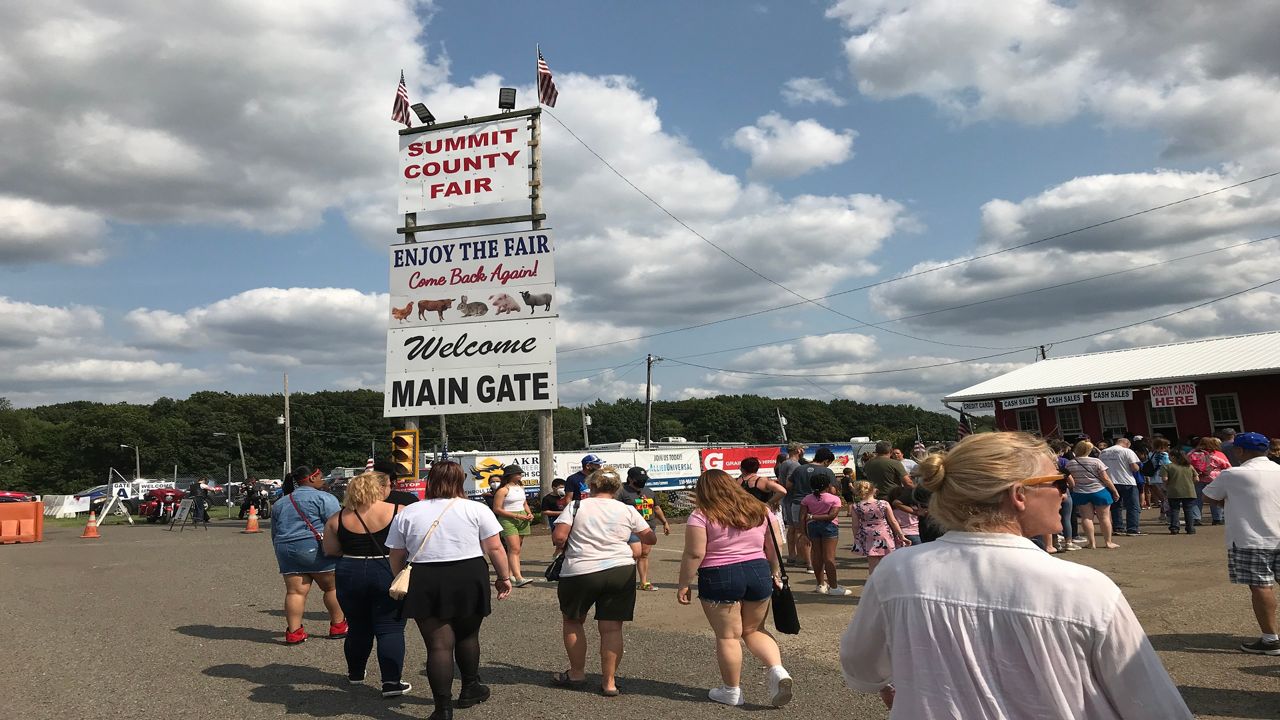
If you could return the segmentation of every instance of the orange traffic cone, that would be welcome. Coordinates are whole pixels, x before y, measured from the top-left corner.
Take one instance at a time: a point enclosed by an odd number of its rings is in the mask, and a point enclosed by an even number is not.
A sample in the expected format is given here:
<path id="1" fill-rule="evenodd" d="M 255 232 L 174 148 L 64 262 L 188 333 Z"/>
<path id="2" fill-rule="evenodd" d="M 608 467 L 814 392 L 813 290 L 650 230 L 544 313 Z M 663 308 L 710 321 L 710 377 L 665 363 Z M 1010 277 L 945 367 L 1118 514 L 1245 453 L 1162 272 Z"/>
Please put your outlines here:
<path id="1" fill-rule="evenodd" d="M 90 517 L 80 537 L 88 539 L 98 539 L 100 536 L 97 525 L 96 513 L 92 511 L 90 513 Z"/>
<path id="2" fill-rule="evenodd" d="M 259 527 L 259 521 L 256 507 L 250 507 L 246 528 L 242 532 L 242 534 L 249 534 L 262 532 Z"/>

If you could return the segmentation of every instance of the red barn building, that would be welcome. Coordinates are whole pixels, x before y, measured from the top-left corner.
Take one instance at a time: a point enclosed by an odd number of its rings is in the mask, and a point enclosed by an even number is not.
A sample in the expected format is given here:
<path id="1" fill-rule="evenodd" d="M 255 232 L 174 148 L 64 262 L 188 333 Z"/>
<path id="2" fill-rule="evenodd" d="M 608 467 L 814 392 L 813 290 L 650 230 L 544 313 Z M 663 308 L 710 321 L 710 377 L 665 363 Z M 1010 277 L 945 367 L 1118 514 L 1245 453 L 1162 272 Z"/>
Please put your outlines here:
<path id="1" fill-rule="evenodd" d="M 997 429 L 1026 431 L 1069 439 L 1084 433 L 1094 439 L 1130 434 L 1149 436 L 1158 433 L 1170 439 L 1206 435 L 1226 428 L 1263 433 L 1269 437 L 1280 435 L 1280 331 L 1078 355 L 1039 361 L 944 397 L 944 404 L 972 415 L 995 415 Z"/>

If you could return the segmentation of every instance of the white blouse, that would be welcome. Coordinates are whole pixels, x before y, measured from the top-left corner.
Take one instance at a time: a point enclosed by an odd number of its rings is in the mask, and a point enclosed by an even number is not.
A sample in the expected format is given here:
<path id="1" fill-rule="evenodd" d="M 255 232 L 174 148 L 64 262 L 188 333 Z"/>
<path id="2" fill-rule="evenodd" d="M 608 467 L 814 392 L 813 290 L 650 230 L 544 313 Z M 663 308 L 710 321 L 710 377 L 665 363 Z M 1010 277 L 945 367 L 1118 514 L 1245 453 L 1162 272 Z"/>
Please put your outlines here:
<path id="1" fill-rule="evenodd" d="M 841 643 L 841 664 L 849 688 L 870 693 L 892 683 L 897 692 L 891 717 L 972 720 L 1020 720 L 1024 718 L 1073 718 L 1093 720 L 1189 720 L 1193 717 L 1118 587 L 1100 571 L 1046 554 L 1027 539 L 1007 534 L 949 532 L 936 542 L 899 550 L 884 558 L 869 581 Z"/>

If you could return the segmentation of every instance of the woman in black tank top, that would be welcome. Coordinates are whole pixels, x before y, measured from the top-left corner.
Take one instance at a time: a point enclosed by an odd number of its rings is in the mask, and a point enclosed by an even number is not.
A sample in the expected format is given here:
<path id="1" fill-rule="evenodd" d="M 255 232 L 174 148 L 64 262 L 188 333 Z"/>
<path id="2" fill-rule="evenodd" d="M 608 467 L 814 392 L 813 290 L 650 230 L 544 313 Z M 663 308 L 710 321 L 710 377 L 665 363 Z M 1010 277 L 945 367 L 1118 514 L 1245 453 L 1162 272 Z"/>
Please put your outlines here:
<path id="1" fill-rule="evenodd" d="M 752 457 L 743 458 L 739 480 L 744 490 L 757 499 L 767 504 L 772 508 L 776 508 L 786 491 L 781 484 L 772 479 L 757 476 L 760 464 L 758 458 Z"/>
<path id="2" fill-rule="evenodd" d="M 336 572 L 337 601 L 347 616 L 348 630 L 344 646 L 350 684 L 363 684 L 369 657 L 376 641 L 383 697 L 394 697 L 407 693 L 412 687 L 402 680 L 405 647 L 404 634 L 405 621 L 399 618 L 399 603 L 391 598 L 388 592 L 393 579 L 385 543 L 392 523 L 396 520 L 400 507 L 385 501 L 391 490 L 390 480 L 385 473 L 367 472 L 351 480 L 344 497 L 343 509 L 326 522 L 322 547 L 327 555 L 339 556 Z"/>

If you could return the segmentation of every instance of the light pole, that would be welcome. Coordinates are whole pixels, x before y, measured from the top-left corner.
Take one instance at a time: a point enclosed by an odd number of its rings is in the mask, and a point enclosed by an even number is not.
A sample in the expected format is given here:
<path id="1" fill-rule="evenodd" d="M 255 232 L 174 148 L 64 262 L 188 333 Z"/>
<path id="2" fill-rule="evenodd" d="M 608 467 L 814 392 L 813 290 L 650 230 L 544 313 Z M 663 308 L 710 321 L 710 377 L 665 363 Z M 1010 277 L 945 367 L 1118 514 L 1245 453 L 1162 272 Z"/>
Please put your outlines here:
<path id="1" fill-rule="evenodd" d="M 240 459 L 240 463 L 242 467 L 242 480 L 247 480 L 247 468 L 240 433 L 236 432 L 235 435 L 239 452 Z M 213 436 L 227 436 L 229 433 L 219 432 L 214 432 Z M 230 471 L 229 473 L 229 481 L 230 479 Z"/>
<path id="2" fill-rule="evenodd" d="M 120 444 L 120 448 L 132 448 L 135 452 L 135 480 L 140 480 L 140 458 L 139 449 L 137 445 Z"/>

